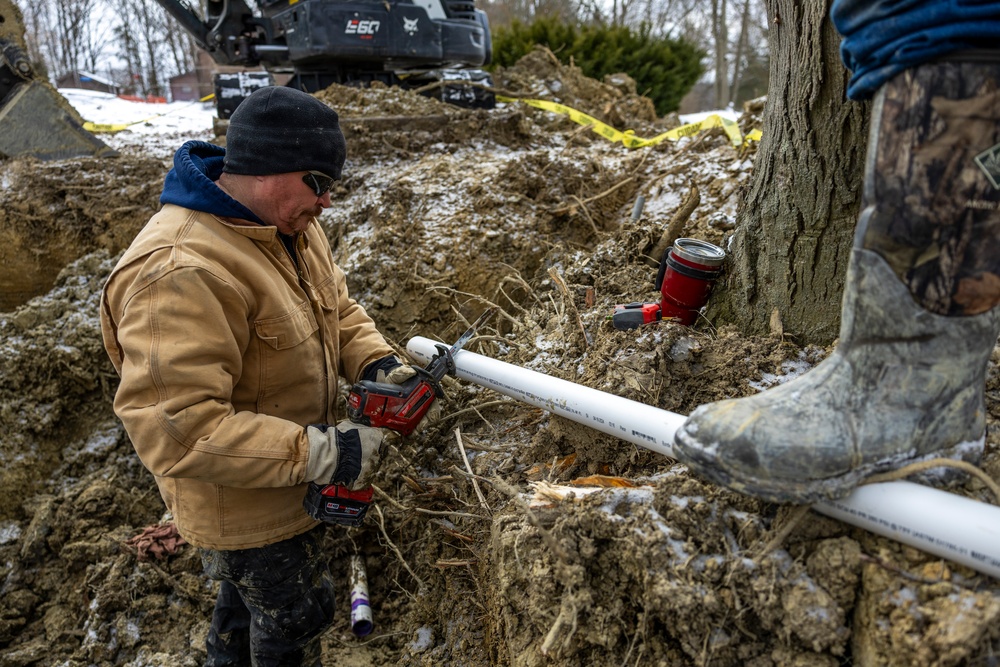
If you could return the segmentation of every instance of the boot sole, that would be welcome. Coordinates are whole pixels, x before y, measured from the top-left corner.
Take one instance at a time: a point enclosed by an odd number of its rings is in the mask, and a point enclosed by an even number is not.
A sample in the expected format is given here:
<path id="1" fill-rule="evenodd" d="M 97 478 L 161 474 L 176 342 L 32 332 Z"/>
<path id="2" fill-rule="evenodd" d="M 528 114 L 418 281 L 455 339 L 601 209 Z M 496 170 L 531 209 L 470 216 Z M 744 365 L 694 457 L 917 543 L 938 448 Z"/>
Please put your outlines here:
<path id="1" fill-rule="evenodd" d="M 683 431 L 678 431 L 677 443 L 684 454 L 678 458 L 698 475 L 716 484 L 740 493 L 774 503 L 785 504 L 809 504 L 843 498 L 870 477 L 900 469 L 907 465 L 937 458 L 944 458 L 964 461 L 977 465 L 983 453 L 985 444 L 985 433 L 979 440 L 963 442 L 949 448 L 919 456 L 889 458 L 863 465 L 841 476 L 803 482 L 737 477 L 727 470 L 718 456 L 706 452 Z M 907 476 L 908 480 L 934 486 L 948 486 L 964 480 L 968 475 L 955 468 L 941 466 Z"/>

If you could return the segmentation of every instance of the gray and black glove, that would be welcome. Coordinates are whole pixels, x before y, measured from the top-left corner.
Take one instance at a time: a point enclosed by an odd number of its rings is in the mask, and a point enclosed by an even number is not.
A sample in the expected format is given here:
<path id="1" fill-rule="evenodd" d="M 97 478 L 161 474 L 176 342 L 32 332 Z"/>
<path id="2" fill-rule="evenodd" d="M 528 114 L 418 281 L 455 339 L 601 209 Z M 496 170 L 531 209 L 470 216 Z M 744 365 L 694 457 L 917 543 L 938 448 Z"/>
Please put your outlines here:
<path id="1" fill-rule="evenodd" d="M 412 367 L 406 364 L 397 355 L 388 355 L 368 364 L 362 374 L 361 379 L 383 383 L 397 384 L 401 385 L 407 380 L 415 376 L 416 372 Z"/>
<path id="2" fill-rule="evenodd" d="M 326 424 L 306 426 L 310 449 L 305 481 L 315 482 L 319 484 L 342 484 L 352 490 L 359 490 L 369 486 L 380 465 L 383 447 L 389 434 L 385 430 L 356 424 L 344 419 L 333 428 Z"/>

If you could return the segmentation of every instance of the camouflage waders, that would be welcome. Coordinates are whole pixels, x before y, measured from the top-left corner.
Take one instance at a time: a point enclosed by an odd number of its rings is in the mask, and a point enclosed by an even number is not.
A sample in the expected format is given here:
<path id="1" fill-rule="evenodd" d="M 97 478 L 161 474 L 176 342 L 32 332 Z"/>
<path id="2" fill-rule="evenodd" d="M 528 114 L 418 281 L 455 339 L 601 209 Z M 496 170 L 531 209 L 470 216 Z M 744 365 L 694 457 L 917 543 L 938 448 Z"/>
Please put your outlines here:
<path id="1" fill-rule="evenodd" d="M 202 558 L 207 576 L 222 581 L 208 636 L 206 667 L 238 666 L 245 667 L 313 667 L 321 664 L 320 636 L 332 623 L 334 611 L 334 585 L 320 545 L 325 527 L 321 526 L 307 533 L 265 547 L 230 551 L 202 550 Z"/>
<path id="2" fill-rule="evenodd" d="M 873 107 L 862 210 L 847 273 L 838 346 L 829 358 L 801 377 L 755 396 L 705 405 L 695 410 L 676 436 L 675 454 L 696 472 L 731 489 L 776 502 L 805 503 L 844 496 L 867 477 L 914 462 L 940 456 L 977 461 L 985 443 L 984 372 L 1000 328 L 1000 228 L 1000 55 L 998 51 L 991 62 L 934 62 L 905 71 L 881 87 Z"/>

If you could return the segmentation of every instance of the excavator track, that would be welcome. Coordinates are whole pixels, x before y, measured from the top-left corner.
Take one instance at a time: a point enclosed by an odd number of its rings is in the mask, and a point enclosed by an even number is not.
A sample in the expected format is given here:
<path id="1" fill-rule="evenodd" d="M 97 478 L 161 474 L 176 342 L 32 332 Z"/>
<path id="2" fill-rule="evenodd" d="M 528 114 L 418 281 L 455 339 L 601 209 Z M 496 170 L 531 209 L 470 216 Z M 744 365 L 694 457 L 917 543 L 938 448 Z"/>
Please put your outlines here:
<path id="1" fill-rule="evenodd" d="M 25 43 L 23 18 L 19 9 L 9 0 L 0 0 L 0 157 L 32 156 L 42 160 L 56 160 L 87 156 L 100 157 L 112 157 L 118 154 L 83 127 L 83 119 L 46 79 L 36 73 L 28 57 Z"/>

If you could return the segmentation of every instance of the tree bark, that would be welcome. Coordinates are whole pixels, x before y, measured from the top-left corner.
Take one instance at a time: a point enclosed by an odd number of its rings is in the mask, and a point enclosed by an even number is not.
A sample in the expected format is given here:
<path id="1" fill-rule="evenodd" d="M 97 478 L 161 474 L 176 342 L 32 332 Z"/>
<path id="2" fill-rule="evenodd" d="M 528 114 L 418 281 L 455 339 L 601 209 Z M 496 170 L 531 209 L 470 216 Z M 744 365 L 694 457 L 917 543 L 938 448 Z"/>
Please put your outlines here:
<path id="1" fill-rule="evenodd" d="M 846 86 L 849 76 L 839 57 L 840 38 L 828 16 L 830 0 L 767 0 L 771 46 L 770 79 L 763 120 L 763 132 L 748 192 L 737 213 L 738 227 L 732 239 L 727 277 L 713 301 L 708 316 L 718 323 L 730 322 L 751 335 L 780 331 L 802 344 L 828 344 L 838 335 L 842 289 L 861 196 L 869 104 L 846 101 Z"/>

